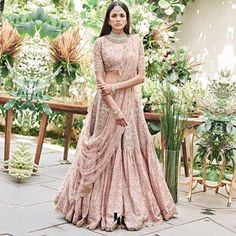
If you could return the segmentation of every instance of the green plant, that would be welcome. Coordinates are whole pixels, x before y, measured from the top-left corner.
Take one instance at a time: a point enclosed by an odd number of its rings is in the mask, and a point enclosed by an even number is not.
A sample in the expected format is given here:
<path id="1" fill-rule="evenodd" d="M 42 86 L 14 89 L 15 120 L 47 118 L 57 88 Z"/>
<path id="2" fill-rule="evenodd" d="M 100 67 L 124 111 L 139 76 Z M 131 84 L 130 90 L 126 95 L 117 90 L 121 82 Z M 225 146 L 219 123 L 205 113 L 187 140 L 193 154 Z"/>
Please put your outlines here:
<path id="1" fill-rule="evenodd" d="M 62 11 L 66 9 L 70 11 L 73 11 L 74 7 L 74 3 L 73 0 L 52 0 L 52 2 L 53 2 L 55 6 L 58 11 Z"/>
<path id="2" fill-rule="evenodd" d="M 5 0 L 0 0 L 0 28 L 2 25 L 2 16 L 4 8 L 5 2 Z"/>
<path id="3" fill-rule="evenodd" d="M 170 150 L 180 150 L 180 149 L 182 142 L 183 136 L 183 132 L 186 126 L 187 114 L 183 112 L 186 110 L 183 108 L 184 104 L 183 97 L 180 97 L 178 93 L 174 91 L 170 84 L 168 83 L 159 84 L 160 87 L 159 90 L 162 96 L 160 98 L 159 105 L 156 111 L 160 114 L 160 126 L 163 137 L 165 141 L 165 149 Z"/>
<path id="4" fill-rule="evenodd" d="M 234 160 L 234 148 L 236 137 L 236 129 L 233 125 L 233 123 L 236 119 L 236 111 L 235 107 L 236 95 L 235 97 L 236 89 L 236 83 L 231 80 L 232 73 L 228 71 L 221 71 L 219 74 L 220 78 L 216 80 L 213 80 L 209 86 L 207 96 L 198 99 L 198 105 L 200 109 L 204 112 L 203 114 L 208 121 L 197 129 L 198 133 L 198 143 L 197 154 L 195 160 L 196 163 L 199 162 L 201 163 L 205 158 L 211 163 L 217 163 L 225 161 L 226 167 L 228 163 L 233 163 L 233 167 L 235 165 Z"/>
<path id="5" fill-rule="evenodd" d="M 37 166 L 35 165 L 34 165 L 31 153 L 29 152 L 29 148 L 27 144 L 21 142 L 17 149 L 14 153 L 12 157 L 13 158 L 8 161 L 4 162 L 4 166 L 8 166 L 8 170 L 10 175 L 14 177 L 19 181 L 23 180 L 31 176 L 33 170 L 37 170 Z"/>
<path id="6" fill-rule="evenodd" d="M 160 117 L 160 126 L 161 134 L 164 140 L 164 146 L 165 150 L 162 150 L 163 157 L 164 161 L 164 168 L 165 178 L 170 191 L 175 202 L 177 202 L 177 196 L 178 174 L 179 154 L 182 142 L 184 130 L 186 126 L 187 116 L 185 112 L 184 105 L 183 96 L 180 96 L 181 91 L 177 92 L 174 90 L 172 85 L 167 82 L 161 84 L 157 82 L 156 85 L 158 86 L 157 89 L 159 95 L 156 99 L 157 103 L 155 111 L 159 113 Z"/>
<path id="7" fill-rule="evenodd" d="M 6 21 L 5 20 L 0 29 L 0 68 L 1 76 L 5 78 L 6 77 L 7 77 L 10 71 L 13 66 L 13 63 L 18 54 L 19 54 L 24 38 L 20 37 L 16 30 Z"/>
<path id="8" fill-rule="evenodd" d="M 70 23 L 69 22 L 60 20 L 54 17 L 47 14 L 44 10 L 45 9 L 40 7 L 36 11 L 32 13 L 30 12 L 23 14 L 12 14 L 7 17 L 9 21 L 12 25 L 16 27 L 17 30 L 20 35 L 28 35 L 32 37 L 37 33 L 38 31 L 42 39 L 43 38 L 48 37 L 49 39 L 53 39 L 57 37 L 60 33 L 64 31 L 70 27 Z"/>
<path id="9" fill-rule="evenodd" d="M 81 55 L 80 54 L 81 51 L 78 48 L 80 40 L 79 30 L 77 29 L 69 29 L 69 30 L 58 36 L 55 40 L 51 41 L 48 42 L 50 51 L 50 53 L 53 63 L 53 69 L 55 76 L 56 82 L 59 84 L 64 84 L 69 90 L 69 86 L 73 80 L 75 80 L 77 74 L 81 75 L 82 73 L 79 61 Z"/>
<path id="10" fill-rule="evenodd" d="M 179 14 L 184 12 L 185 6 L 178 0 L 158 0 L 158 3 L 157 3 L 159 7 L 157 10 L 157 13 L 160 18 L 165 18 L 167 16 L 176 19 L 176 16 Z"/>
<path id="11" fill-rule="evenodd" d="M 162 50 L 158 51 L 154 56 L 153 53 L 154 52 L 150 52 L 152 56 L 148 57 L 149 62 L 147 68 L 147 76 L 150 77 L 154 77 L 160 81 L 162 81 L 168 78 L 168 82 L 175 85 L 183 85 L 192 79 L 192 76 L 196 73 L 197 73 L 196 67 L 200 65 L 202 63 L 195 62 L 191 57 L 188 51 L 182 48 L 181 48 L 174 51 L 170 51 L 169 49 L 163 52 Z"/>
<path id="12" fill-rule="evenodd" d="M 49 59 L 45 51 L 45 45 L 42 41 L 35 39 L 30 39 L 27 43 L 22 49 L 22 51 L 19 55 L 19 60 L 16 62 L 14 67 L 11 72 L 11 75 L 13 78 L 14 85 L 11 91 L 8 92 L 14 98 L 10 100 L 4 105 L 4 109 L 8 110 L 14 108 L 17 112 L 16 114 L 22 118 L 23 114 L 23 111 L 32 111 L 31 115 L 35 120 L 39 119 L 41 112 L 46 112 L 49 116 L 52 111 L 45 101 L 49 99 L 49 96 L 45 95 L 46 88 L 49 86 L 49 82 L 52 76 L 52 71 L 49 65 Z M 37 41 L 39 47 L 35 48 L 34 45 Z"/>
<path id="13" fill-rule="evenodd" d="M 95 0 L 84 0 L 82 5 L 82 9 L 80 13 L 80 17 L 83 23 L 84 27 L 89 28 L 95 31 L 96 35 L 98 35 L 102 27 L 102 23 L 103 17 L 105 14 L 106 9 L 108 5 L 111 2 L 108 0 L 101 1 Z"/>

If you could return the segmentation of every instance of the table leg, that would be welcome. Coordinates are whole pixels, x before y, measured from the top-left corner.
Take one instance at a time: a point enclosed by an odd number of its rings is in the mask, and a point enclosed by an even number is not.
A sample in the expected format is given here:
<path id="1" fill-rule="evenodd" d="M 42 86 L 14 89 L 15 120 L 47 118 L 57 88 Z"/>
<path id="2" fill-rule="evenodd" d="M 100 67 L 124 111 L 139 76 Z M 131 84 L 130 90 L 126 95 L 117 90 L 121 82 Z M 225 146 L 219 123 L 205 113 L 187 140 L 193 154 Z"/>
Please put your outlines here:
<path id="1" fill-rule="evenodd" d="M 13 117 L 13 109 L 10 109 L 6 111 L 5 126 L 5 140 L 4 157 L 4 161 L 8 161 L 10 156 L 10 149 L 11 137 L 11 133 Z M 4 168 L 7 169 L 8 169 L 8 165 L 4 165 Z"/>
<path id="2" fill-rule="evenodd" d="M 60 163 L 64 164 L 71 163 L 68 160 L 68 153 L 70 141 L 70 139 L 72 131 L 73 119 L 73 114 L 71 113 L 67 113 L 66 128 L 65 132 L 64 147 L 64 152 L 63 161 Z"/>
<path id="3" fill-rule="evenodd" d="M 42 151 L 42 147 L 44 139 L 46 129 L 47 125 L 48 117 L 46 113 L 43 113 L 42 115 L 40 127 L 39 132 L 37 144 L 35 157 L 34 162 L 37 166 L 39 164 L 41 152 Z"/>

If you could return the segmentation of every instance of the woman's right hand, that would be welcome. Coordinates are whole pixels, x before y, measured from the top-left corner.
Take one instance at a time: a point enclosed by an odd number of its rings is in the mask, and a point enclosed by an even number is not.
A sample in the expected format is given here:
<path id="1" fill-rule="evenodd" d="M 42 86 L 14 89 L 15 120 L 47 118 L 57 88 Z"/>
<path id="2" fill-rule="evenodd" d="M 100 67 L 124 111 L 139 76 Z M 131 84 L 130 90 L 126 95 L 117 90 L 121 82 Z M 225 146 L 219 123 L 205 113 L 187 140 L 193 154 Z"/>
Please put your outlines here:
<path id="1" fill-rule="evenodd" d="M 116 118 L 116 122 L 118 126 L 119 125 L 125 127 L 128 125 L 126 120 L 122 112 L 120 116 Z"/>
<path id="2" fill-rule="evenodd" d="M 126 120 L 122 112 L 119 108 L 115 108 L 114 110 L 113 108 L 113 114 L 114 114 L 117 125 L 123 126 L 124 127 L 128 125 Z"/>

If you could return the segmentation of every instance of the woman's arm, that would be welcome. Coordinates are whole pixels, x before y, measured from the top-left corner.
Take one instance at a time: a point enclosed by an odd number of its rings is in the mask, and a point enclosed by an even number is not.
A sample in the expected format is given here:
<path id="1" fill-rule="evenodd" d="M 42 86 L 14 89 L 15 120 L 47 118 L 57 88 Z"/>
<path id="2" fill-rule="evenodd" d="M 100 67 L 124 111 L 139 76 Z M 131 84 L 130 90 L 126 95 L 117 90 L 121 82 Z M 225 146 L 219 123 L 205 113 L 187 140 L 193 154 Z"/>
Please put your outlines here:
<path id="1" fill-rule="evenodd" d="M 103 95 L 102 93 L 103 98 L 107 105 L 109 107 L 113 110 L 118 108 L 118 107 L 112 96 L 108 93 L 107 95 Z M 99 86 L 105 84 L 103 77 L 103 72 L 97 72 L 94 74 L 96 74 L 97 86 L 99 90 Z"/>
<path id="2" fill-rule="evenodd" d="M 101 39 L 98 39 L 95 44 L 94 49 L 94 65 L 95 69 L 96 79 L 98 86 L 105 83 L 103 78 L 104 72 L 104 67 L 102 58 L 101 47 Z M 105 94 L 102 91 L 102 96 L 104 100 L 107 105 L 112 111 L 118 125 L 125 126 L 127 126 L 127 123 L 123 114 L 120 110 L 118 106 L 111 95 L 109 93 Z M 106 89 L 105 92 L 107 92 Z"/>
<path id="3" fill-rule="evenodd" d="M 115 88 L 115 90 L 124 89 L 135 86 L 136 85 L 143 83 L 145 78 L 145 71 L 139 71 L 139 73 L 134 77 L 126 81 L 122 82 L 121 82 L 114 84 Z"/>
<path id="4" fill-rule="evenodd" d="M 135 86 L 136 85 L 143 83 L 145 78 L 145 71 L 140 71 L 136 76 L 128 80 L 123 82 L 119 82 L 114 84 L 102 83 L 98 85 L 98 88 L 102 90 L 104 95 L 107 95 L 116 90 L 124 89 Z"/>
<path id="5" fill-rule="evenodd" d="M 111 95 L 110 94 L 110 93 L 105 94 L 105 96 L 102 92 L 102 96 L 104 100 L 107 105 L 112 110 L 114 117 L 115 115 L 116 122 L 118 125 L 123 126 L 127 126 L 127 122 L 123 114 L 120 110 L 118 106 Z M 94 73 L 96 74 L 97 83 L 98 85 L 103 84 L 104 84 L 103 73 L 104 72 L 98 72 Z"/>
<path id="6" fill-rule="evenodd" d="M 104 65 L 102 55 L 102 39 L 100 38 L 98 38 L 95 43 L 94 48 L 94 66 L 96 78 L 97 84 L 99 89 L 99 85 L 103 84 L 105 83 L 103 78 L 104 72 Z M 109 108 L 114 109 L 118 108 L 118 107 L 111 95 L 106 95 L 108 96 L 103 96 L 103 98 L 108 106 Z M 104 95 L 103 93 L 102 95 Z"/>

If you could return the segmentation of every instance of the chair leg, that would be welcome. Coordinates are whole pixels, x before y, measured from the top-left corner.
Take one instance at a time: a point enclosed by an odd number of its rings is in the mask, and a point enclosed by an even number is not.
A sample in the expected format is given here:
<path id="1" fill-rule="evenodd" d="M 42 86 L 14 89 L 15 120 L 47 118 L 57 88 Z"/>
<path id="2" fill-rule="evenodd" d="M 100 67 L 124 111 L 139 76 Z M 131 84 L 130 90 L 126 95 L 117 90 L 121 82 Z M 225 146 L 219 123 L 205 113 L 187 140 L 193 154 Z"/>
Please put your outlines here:
<path id="1" fill-rule="evenodd" d="M 186 145 L 186 140 L 185 137 L 182 143 L 182 157 L 181 159 L 183 160 L 185 173 L 185 177 L 189 177 L 189 173 L 188 162 L 187 154 Z"/>
<path id="2" fill-rule="evenodd" d="M 192 193 L 193 189 L 193 165 L 194 161 L 193 152 L 194 138 L 194 134 L 192 134 L 190 140 L 190 174 L 189 172 L 190 179 L 189 186 L 188 201 L 191 202 Z"/>
<path id="3" fill-rule="evenodd" d="M 236 167 L 235 167 L 232 179 L 231 181 L 229 193 L 227 206 L 230 207 L 232 202 L 232 197 L 235 181 L 236 183 Z"/>

